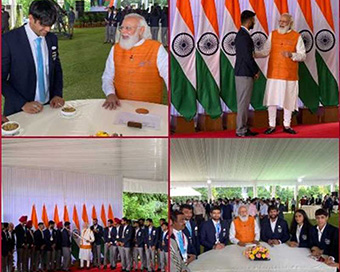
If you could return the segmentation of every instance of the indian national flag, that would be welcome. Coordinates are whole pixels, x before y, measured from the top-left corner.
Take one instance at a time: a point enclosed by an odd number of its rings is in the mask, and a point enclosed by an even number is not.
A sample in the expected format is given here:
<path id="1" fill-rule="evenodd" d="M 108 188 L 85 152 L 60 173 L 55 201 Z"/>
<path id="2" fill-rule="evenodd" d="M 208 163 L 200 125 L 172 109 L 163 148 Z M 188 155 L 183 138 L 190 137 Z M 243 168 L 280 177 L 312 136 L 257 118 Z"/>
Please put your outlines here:
<path id="1" fill-rule="evenodd" d="M 262 50 L 265 43 L 269 35 L 268 24 L 266 12 L 266 8 L 264 0 L 249 0 L 250 6 L 250 10 L 253 10 L 256 14 L 256 22 L 254 28 L 251 33 L 254 43 L 256 51 Z M 263 101 L 266 85 L 267 63 L 267 58 L 261 58 L 255 59 L 260 69 L 260 78 L 254 83 L 254 87 L 252 95 L 251 104 L 255 110 L 266 109 L 263 105 Z"/>
<path id="2" fill-rule="evenodd" d="M 174 21 L 171 33 L 171 102 L 178 112 L 187 120 L 191 120 L 196 114 L 197 109 L 196 96 L 196 80 L 195 53 L 194 30 L 194 26 L 191 7 L 190 4 L 190 0 L 177 0 L 175 13 L 174 16 Z"/>
<path id="3" fill-rule="evenodd" d="M 221 51 L 220 56 L 221 94 L 222 99 L 232 112 L 237 112 L 237 105 L 236 92 L 234 71 L 236 50 L 235 52 L 235 38 L 237 33 L 241 26 L 240 11 L 240 7 L 239 0 L 225 0 L 224 10 L 224 14 L 223 16 L 224 20 L 221 33 L 221 41 L 220 45 Z"/>
<path id="4" fill-rule="evenodd" d="M 317 111 L 319 104 L 319 94 L 318 77 L 315 54 L 315 50 L 314 39 L 315 35 L 313 21 L 312 11 L 311 0 L 298 0 L 295 15 L 295 30 L 299 32 L 304 40 L 307 56 L 305 62 L 299 63 L 299 96 L 305 106 L 313 112 Z"/>
<path id="5" fill-rule="evenodd" d="M 279 26 L 279 22 L 280 18 L 283 13 L 287 13 L 289 12 L 287 0 L 274 0 L 273 10 L 272 19 L 272 28 L 270 29 L 274 30 L 278 28 Z"/>
<path id="6" fill-rule="evenodd" d="M 337 106 L 339 101 L 338 90 L 338 48 L 337 37 L 335 34 L 335 29 L 332 11 L 332 8 L 330 0 L 312 0 L 314 13 L 313 15 L 315 35 L 316 55 L 316 59 L 320 92 L 321 103 L 325 106 Z"/>
<path id="7" fill-rule="evenodd" d="M 219 89 L 220 76 L 219 65 L 220 52 L 219 47 L 219 33 L 215 2 L 211 0 L 201 0 L 201 4 L 199 18 L 199 25 L 198 32 L 196 36 L 197 47 L 196 54 L 197 80 L 197 89 L 198 99 L 207 114 L 213 119 L 218 118 L 222 114 Z"/>

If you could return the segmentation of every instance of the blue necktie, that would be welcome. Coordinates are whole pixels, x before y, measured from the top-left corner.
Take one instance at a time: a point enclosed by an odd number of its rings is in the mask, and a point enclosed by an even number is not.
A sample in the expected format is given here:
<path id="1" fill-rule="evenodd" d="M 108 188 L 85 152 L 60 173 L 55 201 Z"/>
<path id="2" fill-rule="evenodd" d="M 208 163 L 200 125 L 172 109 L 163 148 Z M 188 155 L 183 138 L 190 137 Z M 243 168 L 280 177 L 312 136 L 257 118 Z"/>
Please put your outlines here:
<path id="1" fill-rule="evenodd" d="M 38 75 L 38 90 L 40 101 L 40 102 L 44 104 L 46 99 L 45 90 L 45 84 L 44 77 L 45 79 L 44 70 L 44 64 L 42 50 L 41 43 L 42 39 L 43 38 L 39 37 L 35 40 L 37 47 L 37 57 Z"/>
<path id="2" fill-rule="evenodd" d="M 216 240 L 219 240 L 219 235 L 221 230 L 221 226 L 219 221 L 216 225 Z"/>
<path id="3" fill-rule="evenodd" d="M 182 233 L 180 230 L 177 234 L 178 242 L 179 240 L 179 245 L 182 256 L 185 254 L 184 242 L 183 240 Z"/>
<path id="4" fill-rule="evenodd" d="M 192 236 L 192 230 L 191 225 L 189 221 L 186 222 L 186 227 L 188 228 L 191 238 Z"/>

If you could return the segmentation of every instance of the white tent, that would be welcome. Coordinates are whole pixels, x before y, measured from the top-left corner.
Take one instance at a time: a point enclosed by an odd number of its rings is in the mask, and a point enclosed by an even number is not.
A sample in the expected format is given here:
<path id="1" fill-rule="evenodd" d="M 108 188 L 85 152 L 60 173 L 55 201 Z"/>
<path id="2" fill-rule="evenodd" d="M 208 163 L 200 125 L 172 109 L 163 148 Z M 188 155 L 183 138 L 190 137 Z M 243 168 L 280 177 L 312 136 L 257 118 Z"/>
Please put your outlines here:
<path id="1" fill-rule="evenodd" d="M 198 191 L 190 187 L 174 187 L 176 188 L 171 188 L 170 195 L 171 197 L 188 196 L 196 196 L 200 197 L 202 195 Z"/>

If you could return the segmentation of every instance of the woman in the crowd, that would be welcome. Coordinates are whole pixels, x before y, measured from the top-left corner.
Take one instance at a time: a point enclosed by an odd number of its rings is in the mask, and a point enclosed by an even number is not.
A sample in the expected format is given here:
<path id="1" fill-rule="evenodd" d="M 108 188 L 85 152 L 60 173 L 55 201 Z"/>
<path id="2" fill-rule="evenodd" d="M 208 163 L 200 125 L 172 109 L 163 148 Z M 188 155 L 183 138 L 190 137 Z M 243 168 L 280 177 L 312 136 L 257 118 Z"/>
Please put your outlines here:
<path id="1" fill-rule="evenodd" d="M 294 212 L 294 217 L 291 224 L 290 230 L 291 238 L 289 242 L 288 241 L 289 246 L 294 247 L 302 247 L 309 248 L 310 244 L 310 230 L 312 226 L 305 211 L 301 209 L 299 209 Z"/>

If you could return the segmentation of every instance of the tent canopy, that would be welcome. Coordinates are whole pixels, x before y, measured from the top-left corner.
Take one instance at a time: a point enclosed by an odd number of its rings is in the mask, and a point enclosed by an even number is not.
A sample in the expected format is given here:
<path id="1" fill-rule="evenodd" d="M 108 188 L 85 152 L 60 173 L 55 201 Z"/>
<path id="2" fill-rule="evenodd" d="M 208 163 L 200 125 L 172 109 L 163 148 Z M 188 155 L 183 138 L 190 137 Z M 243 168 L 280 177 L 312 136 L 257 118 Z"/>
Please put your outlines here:
<path id="1" fill-rule="evenodd" d="M 188 196 L 201 196 L 201 193 L 200 193 L 194 189 L 190 187 L 178 187 L 174 188 L 171 188 L 170 195 L 171 197 Z"/>
<path id="2" fill-rule="evenodd" d="M 277 185 L 284 186 L 297 185 L 328 185 L 338 183 L 339 162 L 338 147 L 338 139 L 219 139 L 172 139 L 171 144 L 171 187 L 185 186 L 196 187 L 207 187 L 207 180 L 211 180 L 211 185 L 215 187 L 237 187 Z"/>
<path id="3" fill-rule="evenodd" d="M 3 139 L 3 166 L 24 168 L 39 169 L 61 170 L 71 172 L 113 176 L 122 175 L 124 182 L 124 192 L 163 193 L 167 193 L 168 144 L 166 139 L 109 139 L 105 138 L 95 139 L 76 139 Z"/>

